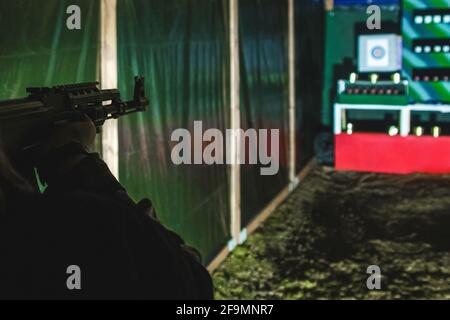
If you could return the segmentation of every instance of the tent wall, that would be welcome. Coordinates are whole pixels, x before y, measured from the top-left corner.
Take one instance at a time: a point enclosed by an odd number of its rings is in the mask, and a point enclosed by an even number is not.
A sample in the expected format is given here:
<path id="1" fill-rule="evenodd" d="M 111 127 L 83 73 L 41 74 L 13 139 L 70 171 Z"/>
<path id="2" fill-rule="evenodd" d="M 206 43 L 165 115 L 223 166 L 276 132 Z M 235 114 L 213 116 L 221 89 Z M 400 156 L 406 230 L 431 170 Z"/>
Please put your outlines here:
<path id="1" fill-rule="evenodd" d="M 0 99 L 8 99 L 26 96 L 26 87 L 37 86 L 48 86 L 60 84 L 82 82 L 91 82 L 96 80 L 97 70 L 97 53 L 99 5 L 98 1 L 84 0 L 17 0 L 13 1 L 0 1 Z M 69 30 L 66 26 L 66 20 L 68 16 L 66 12 L 67 7 L 74 4 L 79 6 L 82 13 L 81 30 Z"/>
<path id="2" fill-rule="evenodd" d="M 323 71 L 324 29 L 324 18 L 323 1 L 311 0 L 295 0 L 295 7 L 296 66 L 295 68 L 296 78 L 296 152 L 296 169 L 300 171 L 314 155 L 313 143 L 316 136 L 320 129 L 322 100 Z"/>
<path id="3" fill-rule="evenodd" d="M 287 1 L 271 0 L 239 0 L 240 53 L 241 87 L 241 128 L 245 130 L 249 128 L 262 129 L 279 129 L 280 138 L 279 149 L 279 172 L 275 175 L 262 176 L 260 172 L 261 165 L 241 165 L 241 200 L 242 226 L 247 224 L 289 183 L 288 174 L 287 152 L 289 131 L 288 120 L 288 55 L 287 46 L 288 18 Z"/>
<path id="4" fill-rule="evenodd" d="M 147 112 L 120 119 L 119 125 L 119 164 L 120 180 L 135 200 L 147 197 L 151 198 L 161 221 L 182 235 L 188 243 L 198 248 L 206 259 L 212 257 L 230 238 L 229 226 L 228 177 L 226 165 L 174 165 L 171 159 L 171 151 L 174 144 L 169 141 L 172 132 L 179 128 L 187 128 L 193 136 L 193 121 L 202 120 L 204 129 L 217 128 L 224 131 L 227 126 L 229 101 L 228 14 L 225 0 L 165 0 L 118 0 L 119 87 L 125 96 L 132 94 L 131 81 L 134 75 L 143 74 L 146 79 L 146 91 L 151 103 Z"/>

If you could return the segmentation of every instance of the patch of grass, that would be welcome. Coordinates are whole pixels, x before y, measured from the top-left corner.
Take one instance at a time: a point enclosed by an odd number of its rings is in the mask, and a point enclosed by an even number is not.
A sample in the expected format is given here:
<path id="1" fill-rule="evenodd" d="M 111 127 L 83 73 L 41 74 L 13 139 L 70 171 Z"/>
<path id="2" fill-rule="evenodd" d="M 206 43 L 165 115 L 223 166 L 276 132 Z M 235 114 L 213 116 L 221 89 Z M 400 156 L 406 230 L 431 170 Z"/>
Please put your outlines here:
<path id="1" fill-rule="evenodd" d="M 450 228 L 450 176 L 422 175 L 401 176 L 346 172 L 337 172 L 318 166 L 263 225 L 244 244 L 235 249 L 213 276 L 217 299 L 425 299 L 429 298 L 446 299 L 450 298 L 450 240 L 447 233 Z M 373 264 L 379 265 L 382 271 L 382 291 L 371 291 L 366 288 L 367 267 Z"/>

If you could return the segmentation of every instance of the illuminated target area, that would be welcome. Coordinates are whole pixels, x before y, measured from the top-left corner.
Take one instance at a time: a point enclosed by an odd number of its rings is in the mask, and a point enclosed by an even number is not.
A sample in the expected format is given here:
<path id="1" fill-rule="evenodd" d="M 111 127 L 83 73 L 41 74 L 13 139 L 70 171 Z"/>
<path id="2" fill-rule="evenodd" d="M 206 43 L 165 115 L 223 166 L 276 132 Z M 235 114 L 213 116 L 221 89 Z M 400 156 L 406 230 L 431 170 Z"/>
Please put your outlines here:
<path id="1" fill-rule="evenodd" d="M 338 80 L 336 103 L 334 107 L 335 162 L 336 169 L 399 173 L 450 173 L 449 147 L 450 91 L 450 28 L 448 24 L 450 20 L 450 9 L 445 7 L 441 1 L 418 1 L 406 0 L 402 1 L 401 34 L 390 34 L 386 33 L 358 35 L 358 71 L 349 74 L 348 79 Z"/>

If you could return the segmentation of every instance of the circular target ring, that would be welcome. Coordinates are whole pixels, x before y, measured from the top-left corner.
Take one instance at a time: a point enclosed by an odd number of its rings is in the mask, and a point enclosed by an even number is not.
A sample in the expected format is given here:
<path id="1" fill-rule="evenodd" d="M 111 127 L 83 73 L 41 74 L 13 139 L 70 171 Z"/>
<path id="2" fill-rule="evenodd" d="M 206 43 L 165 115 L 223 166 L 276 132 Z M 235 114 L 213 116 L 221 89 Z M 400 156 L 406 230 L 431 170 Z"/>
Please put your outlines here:
<path id="1" fill-rule="evenodd" d="M 372 48 L 371 54 L 374 59 L 381 59 L 385 56 L 386 52 L 384 48 L 380 46 L 374 46 L 376 47 Z"/>

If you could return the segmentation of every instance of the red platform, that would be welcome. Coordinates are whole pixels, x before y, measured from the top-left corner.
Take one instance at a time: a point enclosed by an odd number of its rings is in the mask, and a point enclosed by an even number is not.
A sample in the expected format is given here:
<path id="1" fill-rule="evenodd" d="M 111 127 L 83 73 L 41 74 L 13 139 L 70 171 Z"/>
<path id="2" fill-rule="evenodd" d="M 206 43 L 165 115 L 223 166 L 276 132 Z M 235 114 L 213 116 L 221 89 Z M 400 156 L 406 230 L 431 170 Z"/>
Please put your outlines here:
<path id="1" fill-rule="evenodd" d="M 431 136 L 409 136 L 405 137 L 397 136 L 390 136 L 386 134 L 356 133 L 350 135 L 343 133 L 335 135 L 335 166 L 337 170 L 367 171 L 374 172 L 394 173 L 405 174 L 418 172 L 425 173 L 450 173 L 450 137 L 446 136 L 435 138 Z"/>

